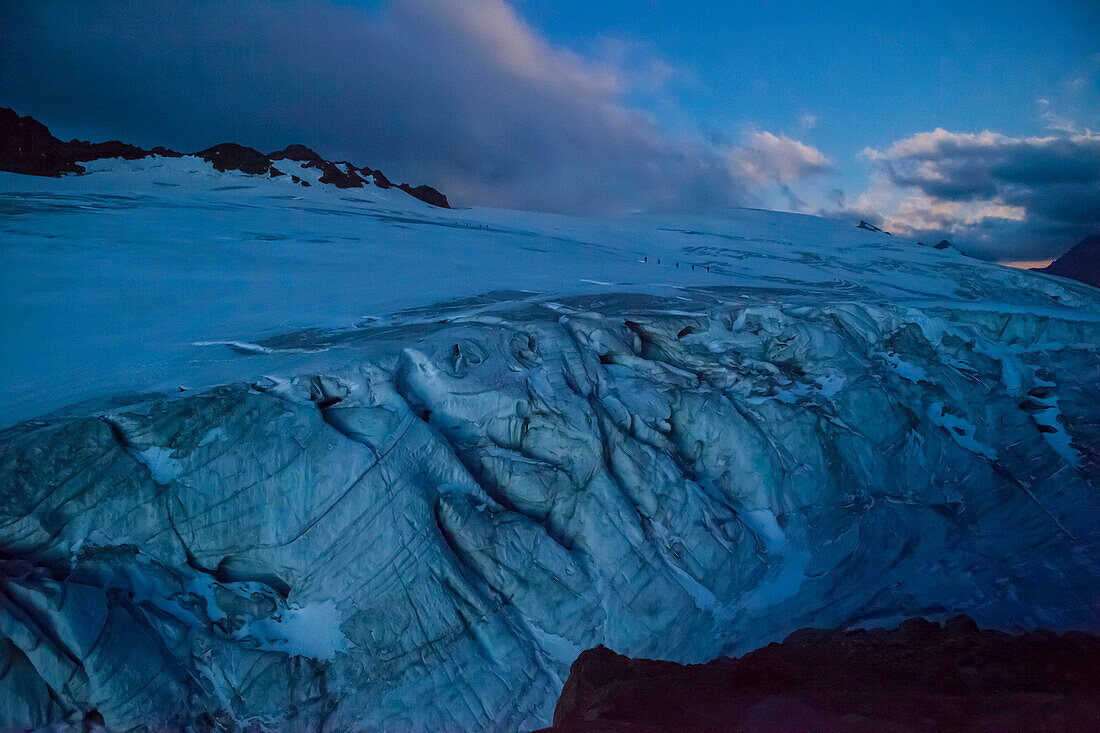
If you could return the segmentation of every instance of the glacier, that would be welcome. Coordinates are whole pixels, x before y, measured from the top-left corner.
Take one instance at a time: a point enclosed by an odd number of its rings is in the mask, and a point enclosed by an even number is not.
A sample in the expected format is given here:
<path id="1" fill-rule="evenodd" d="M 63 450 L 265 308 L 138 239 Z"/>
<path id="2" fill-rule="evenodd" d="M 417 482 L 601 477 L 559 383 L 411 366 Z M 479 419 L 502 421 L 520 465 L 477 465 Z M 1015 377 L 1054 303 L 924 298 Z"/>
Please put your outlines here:
<path id="1" fill-rule="evenodd" d="M 652 215 L 591 219 L 480 209 L 441 211 L 388 191 L 337 191 L 211 169 L 185 158 L 93 162 L 87 174 L 48 180 L 1 173 L 0 369 L 0 728 L 68 726 L 328 729 L 524 729 L 548 725 L 570 664 L 581 651 L 602 644 L 622 654 L 693 663 L 750 651 L 804 626 L 891 625 L 907 617 L 970 614 L 983 628 L 1100 630 L 1100 291 L 1079 283 L 993 265 L 837 221 L 742 209 L 722 218 Z"/>

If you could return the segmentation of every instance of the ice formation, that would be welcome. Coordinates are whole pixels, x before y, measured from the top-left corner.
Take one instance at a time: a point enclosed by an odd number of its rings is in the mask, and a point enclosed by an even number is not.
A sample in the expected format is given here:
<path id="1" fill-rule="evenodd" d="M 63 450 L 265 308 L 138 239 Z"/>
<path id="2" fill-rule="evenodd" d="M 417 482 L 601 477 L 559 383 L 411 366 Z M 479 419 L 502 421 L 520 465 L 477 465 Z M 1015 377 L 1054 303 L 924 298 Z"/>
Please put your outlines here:
<path id="1" fill-rule="evenodd" d="M 110 728 L 175 725 L 346 728 L 518 729 L 548 724 L 569 665 L 580 651 L 601 644 L 627 655 L 697 662 L 753 649 L 803 626 L 890 625 L 905 617 L 969 614 L 983 627 L 1100 629 L 1100 337 L 1100 291 L 1044 275 L 1008 270 L 835 222 L 764 212 L 737 212 L 725 221 L 646 217 L 591 221 L 509 212 L 453 211 L 311 191 L 286 198 L 281 183 L 233 173 L 197 178 L 184 158 L 157 169 L 140 160 L 57 182 L 1 175 L 3 248 L 4 418 L 0 440 L 0 728 L 102 721 Z M 48 361 L 49 348 L 78 331 L 72 349 L 97 373 L 81 382 Z M 278 296 L 290 286 L 317 296 L 304 310 Z M 150 314 L 127 315 L 127 304 L 149 303 Z M 105 269 L 80 278 L 76 269 L 97 262 Z"/>

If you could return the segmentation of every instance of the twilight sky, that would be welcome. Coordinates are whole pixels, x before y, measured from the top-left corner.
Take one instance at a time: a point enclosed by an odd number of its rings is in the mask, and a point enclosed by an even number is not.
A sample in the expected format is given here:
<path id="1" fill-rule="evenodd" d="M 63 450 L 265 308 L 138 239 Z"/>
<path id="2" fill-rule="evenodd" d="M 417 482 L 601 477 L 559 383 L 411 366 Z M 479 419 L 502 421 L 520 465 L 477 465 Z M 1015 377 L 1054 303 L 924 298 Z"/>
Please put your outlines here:
<path id="1" fill-rule="evenodd" d="M 194 151 L 227 140 L 270 151 L 299 141 L 325 156 L 380 168 L 394 179 L 435 184 L 455 202 L 587 214 L 654 210 L 717 213 L 731 206 L 754 206 L 875 220 L 891 231 L 927 238 L 945 235 L 979 256 L 1003 260 L 1047 260 L 1100 226 L 1100 2 L 1085 0 L 924 3 L 634 0 L 362 0 L 244 0 L 223 2 L 3 0 L 0 4 L 0 104 L 44 121 L 59 138 L 108 139 Z"/>

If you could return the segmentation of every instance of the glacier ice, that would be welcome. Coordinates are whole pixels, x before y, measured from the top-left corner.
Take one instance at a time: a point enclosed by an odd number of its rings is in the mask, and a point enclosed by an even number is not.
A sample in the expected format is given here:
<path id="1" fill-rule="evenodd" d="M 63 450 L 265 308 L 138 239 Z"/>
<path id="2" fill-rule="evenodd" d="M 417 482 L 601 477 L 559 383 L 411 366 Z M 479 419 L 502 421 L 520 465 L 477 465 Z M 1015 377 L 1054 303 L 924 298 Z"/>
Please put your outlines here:
<path id="1" fill-rule="evenodd" d="M 676 300 L 619 296 L 581 296 L 432 326 L 342 373 L 266 379 L 200 391 L 116 400 L 84 413 L 21 423 L 0 435 L 0 531 L 4 565 L 0 622 L 5 727 L 72 722 L 94 709 L 111 728 L 145 724 L 515 728 L 547 723 L 568 666 L 578 651 L 601 643 L 630 655 L 696 662 L 753 648 L 807 624 L 890 623 L 907 616 L 970 613 L 982 626 L 1100 628 L 1097 475 L 1100 458 L 1100 363 L 1094 322 L 1004 313 L 844 302 L 808 305 L 714 290 L 675 315 Z M 1067 439 L 1051 444 L 1041 426 L 1055 423 Z"/>
<path id="2" fill-rule="evenodd" d="M 97 161 L 87 176 L 40 180 L 0 173 L 0 427 L 0 729 L 104 723 L 108 728 L 517 729 L 548 724 L 569 665 L 580 651 L 602 644 L 626 655 L 697 662 L 754 649 L 803 626 L 890 625 L 906 617 L 969 614 L 985 627 L 1100 629 L 1100 294 L 1087 286 L 996 266 L 811 217 L 739 210 L 722 219 L 648 216 L 601 220 L 485 210 L 441 211 L 373 189 L 335 193 L 234 173 L 201 171 L 186 157 L 169 161 Z"/>

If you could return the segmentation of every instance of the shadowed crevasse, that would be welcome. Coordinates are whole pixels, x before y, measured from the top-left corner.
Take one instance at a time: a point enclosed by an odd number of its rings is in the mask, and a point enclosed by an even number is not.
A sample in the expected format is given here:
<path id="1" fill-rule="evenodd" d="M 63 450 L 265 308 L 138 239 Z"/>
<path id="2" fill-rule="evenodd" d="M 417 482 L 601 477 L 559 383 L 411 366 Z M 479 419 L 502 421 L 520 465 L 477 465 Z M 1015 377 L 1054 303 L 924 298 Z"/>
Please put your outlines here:
<path id="1" fill-rule="evenodd" d="M 12 702 L 0 727 L 41 726 L 96 714 L 110 727 L 208 725 L 307 728 L 535 728 L 549 723 L 569 666 L 582 651 L 602 644 L 635 656 L 695 663 L 752 650 L 801 628 L 891 624 L 917 614 L 939 619 L 966 612 L 985 627 L 1100 630 L 1093 594 L 1100 580 L 1096 478 L 1100 463 L 1096 349 L 1091 322 L 1030 315 L 862 304 L 755 302 L 699 291 L 696 315 L 669 315 L 682 300 L 565 298 L 556 310 L 521 308 L 496 318 L 455 322 L 389 336 L 399 347 L 338 373 L 122 399 L 72 415 L 31 421 L 0 432 L 0 670 L 0 696 Z"/>

